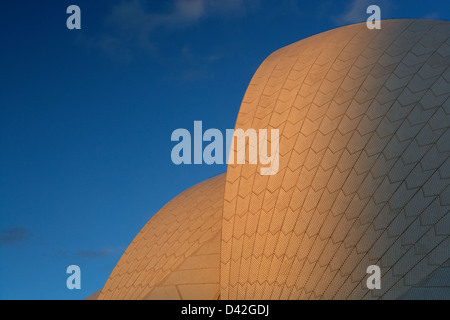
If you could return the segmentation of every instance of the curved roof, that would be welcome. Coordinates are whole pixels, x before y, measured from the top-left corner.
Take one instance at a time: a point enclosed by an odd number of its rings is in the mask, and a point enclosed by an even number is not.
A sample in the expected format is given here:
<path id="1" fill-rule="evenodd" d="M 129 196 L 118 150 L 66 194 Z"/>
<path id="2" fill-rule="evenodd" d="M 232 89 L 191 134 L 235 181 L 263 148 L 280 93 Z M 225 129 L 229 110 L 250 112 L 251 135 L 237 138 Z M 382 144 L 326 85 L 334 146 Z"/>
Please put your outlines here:
<path id="1" fill-rule="evenodd" d="M 245 94 L 235 128 L 272 128 L 280 130 L 279 152 L 280 160 L 278 173 L 271 176 L 259 175 L 259 165 L 228 165 L 222 229 L 221 262 L 221 299 L 340 299 L 393 298 L 401 296 L 449 259 L 450 200 L 450 22 L 411 20 L 382 21 L 382 30 L 369 30 L 364 23 L 336 29 L 303 40 L 276 51 L 265 60 L 255 74 Z M 370 265 L 379 265 L 382 275 L 382 290 L 368 290 L 366 286 L 366 268 Z"/>
<path id="2" fill-rule="evenodd" d="M 236 124 L 236 129 L 279 129 L 279 171 L 271 176 L 261 175 L 259 165 L 228 165 L 227 173 L 194 186 L 173 199 L 152 218 L 136 237 L 122 257 L 99 295 L 99 299 L 218 299 L 229 299 L 367 299 L 413 297 L 426 289 L 428 296 L 448 297 L 449 286 L 438 286 L 450 262 L 450 33 L 450 22 L 415 20 L 391 20 L 382 22 L 382 30 L 371 30 L 360 24 L 335 29 L 303 40 L 276 51 L 265 60 L 252 78 L 243 100 Z M 368 290 L 365 284 L 369 264 L 381 267 L 381 290 Z M 431 284 L 441 289 L 430 289 Z"/>
<path id="3" fill-rule="evenodd" d="M 107 299 L 217 299 L 219 294 L 220 232 L 225 176 L 223 174 L 193 186 L 173 199 L 151 218 L 131 243 L 117 264 L 99 295 L 98 300 Z"/>

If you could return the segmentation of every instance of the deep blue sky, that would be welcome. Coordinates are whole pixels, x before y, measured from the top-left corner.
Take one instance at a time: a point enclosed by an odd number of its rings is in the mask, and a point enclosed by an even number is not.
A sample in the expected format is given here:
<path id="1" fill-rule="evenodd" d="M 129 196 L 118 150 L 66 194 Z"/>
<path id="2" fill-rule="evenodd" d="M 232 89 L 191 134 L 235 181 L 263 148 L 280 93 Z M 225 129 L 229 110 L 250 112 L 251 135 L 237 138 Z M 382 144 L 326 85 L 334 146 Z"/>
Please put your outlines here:
<path id="1" fill-rule="evenodd" d="M 233 129 L 243 95 L 255 70 L 271 52 L 308 36 L 344 25 L 365 21 L 368 4 L 379 4 L 383 18 L 424 18 L 450 20 L 450 1 L 417 1 L 354 1 L 194 0 L 150 1 L 138 0 L 111 1 L 64 0 L 5 0 L 0 5 L 0 299 L 82 299 L 102 287 L 124 250 L 147 221 L 167 202 L 186 188 L 226 170 L 224 165 L 201 165 L 177 166 L 171 163 L 170 152 L 175 143 L 170 141 L 171 132 L 178 128 L 193 129 L 193 120 L 202 120 L 204 128 Z M 82 290 L 66 289 L 66 267 L 72 264 L 80 265 L 82 273 Z M 72 4 L 81 6 L 82 30 L 68 30 L 66 8 Z"/>

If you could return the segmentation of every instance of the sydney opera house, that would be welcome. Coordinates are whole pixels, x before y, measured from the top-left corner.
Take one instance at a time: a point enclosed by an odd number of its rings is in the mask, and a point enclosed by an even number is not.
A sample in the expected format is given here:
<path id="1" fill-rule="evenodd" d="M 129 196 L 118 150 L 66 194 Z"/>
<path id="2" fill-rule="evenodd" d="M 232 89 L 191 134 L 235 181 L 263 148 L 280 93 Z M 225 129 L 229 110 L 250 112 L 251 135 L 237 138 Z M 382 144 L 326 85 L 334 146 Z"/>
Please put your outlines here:
<path id="1" fill-rule="evenodd" d="M 174 198 L 149 220 L 126 250 L 101 290 L 90 298 L 97 299 L 428 299 L 450 299 L 450 22 L 425 20 L 382 20 L 382 28 L 371 30 L 363 23 L 339 28 L 303 39 L 271 54 L 256 71 L 244 96 L 235 127 L 244 129 L 279 129 L 279 171 L 273 175 L 260 175 L 259 164 L 229 164 L 226 172 L 194 186 Z M 367 266 L 379 266 L 381 273 L 381 289 L 369 289 L 366 284 Z"/>

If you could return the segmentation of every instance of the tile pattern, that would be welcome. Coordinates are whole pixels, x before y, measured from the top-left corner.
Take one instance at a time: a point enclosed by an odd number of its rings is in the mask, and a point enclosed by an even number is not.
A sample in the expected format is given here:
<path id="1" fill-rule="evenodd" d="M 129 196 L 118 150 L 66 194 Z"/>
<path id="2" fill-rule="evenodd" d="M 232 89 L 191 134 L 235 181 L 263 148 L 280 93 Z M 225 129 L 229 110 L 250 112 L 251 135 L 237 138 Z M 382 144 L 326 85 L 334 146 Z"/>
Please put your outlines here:
<path id="1" fill-rule="evenodd" d="M 446 260 L 448 261 L 442 265 L 423 280 L 419 284 L 415 285 L 403 296 L 401 298 L 405 300 L 420 300 L 424 299 L 437 300 L 448 300 L 450 296 L 450 260 Z"/>
<path id="2" fill-rule="evenodd" d="M 177 196 L 154 215 L 138 234 L 120 259 L 100 293 L 98 299 L 217 299 L 219 294 L 220 235 L 225 176 L 222 174 L 194 186 Z"/>
<path id="3" fill-rule="evenodd" d="M 259 165 L 229 165 L 227 170 L 222 225 L 220 286 L 220 299 L 387 299 L 401 297 L 450 259 L 450 186 L 450 22 L 423 20 L 383 20 L 382 30 L 368 30 L 363 23 L 329 31 L 303 40 L 276 51 L 264 61 L 253 77 L 244 97 L 235 128 L 280 129 L 280 166 L 277 175 L 261 176 Z M 366 267 L 373 264 L 380 266 L 382 273 L 382 290 L 366 289 Z"/>

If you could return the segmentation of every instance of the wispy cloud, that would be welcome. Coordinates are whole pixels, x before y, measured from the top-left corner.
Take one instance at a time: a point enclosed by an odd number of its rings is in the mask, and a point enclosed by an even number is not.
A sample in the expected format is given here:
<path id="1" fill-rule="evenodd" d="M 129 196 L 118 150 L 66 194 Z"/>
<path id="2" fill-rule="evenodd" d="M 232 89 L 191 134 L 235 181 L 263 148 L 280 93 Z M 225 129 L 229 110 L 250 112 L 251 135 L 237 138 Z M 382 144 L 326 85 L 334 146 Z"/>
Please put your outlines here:
<path id="1" fill-rule="evenodd" d="M 188 83 L 188 82 L 205 80 L 214 78 L 214 74 L 211 70 L 210 66 L 216 62 L 227 56 L 223 53 L 212 53 L 206 54 L 194 52 L 189 45 L 186 45 L 181 48 L 180 52 L 179 61 L 183 66 L 183 68 L 178 69 L 176 73 L 168 73 L 164 76 L 163 80 L 170 82 Z"/>
<path id="2" fill-rule="evenodd" d="M 28 228 L 20 227 L 13 227 L 11 228 L 7 228 L 0 231 L 0 246 L 6 246 L 16 244 L 22 242 L 23 242 L 29 239 L 31 235 L 31 233 Z"/>
<path id="3" fill-rule="evenodd" d="M 160 30 L 172 32 L 197 24 L 206 19 L 215 17 L 244 16 L 247 12 L 253 8 L 258 7 L 260 0 L 173 0 L 169 6 L 169 10 L 162 12 L 152 12 L 149 8 L 149 0 L 128 0 L 112 6 L 110 11 L 104 20 L 105 32 L 96 38 L 83 39 L 91 45 L 99 48 L 111 57 L 119 57 L 127 61 L 131 59 L 135 53 L 143 52 L 148 53 L 156 53 L 157 47 L 153 35 Z"/>
<path id="4" fill-rule="evenodd" d="M 440 19 L 439 13 L 437 12 L 432 12 L 434 13 L 430 13 L 424 16 L 423 19 L 438 20 Z"/>
<path id="5" fill-rule="evenodd" d="M 101 258 L 109 255 L 115 252 L 111 249 L 104 249 L 102 250 L 81 250 L 77 252 L 77 256 L 81 258 Z"/>

